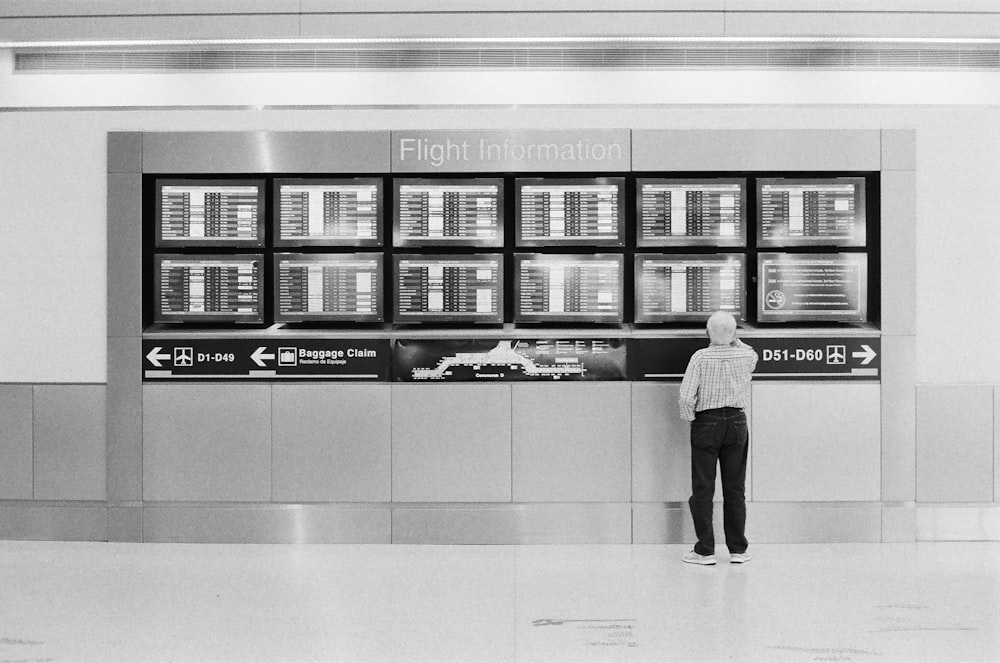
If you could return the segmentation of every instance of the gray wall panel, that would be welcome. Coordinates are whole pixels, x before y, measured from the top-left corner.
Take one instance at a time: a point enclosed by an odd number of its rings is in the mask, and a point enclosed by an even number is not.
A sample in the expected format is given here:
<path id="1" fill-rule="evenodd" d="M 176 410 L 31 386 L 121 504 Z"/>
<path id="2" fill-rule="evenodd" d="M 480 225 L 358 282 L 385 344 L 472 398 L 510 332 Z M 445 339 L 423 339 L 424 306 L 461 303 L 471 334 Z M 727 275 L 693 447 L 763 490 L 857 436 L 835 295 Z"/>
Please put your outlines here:
<path id="1" fill-rule="evenodd" d="M 108 381 L 106 393 L 107 463 L 107 499 L 112 502 L 142 500 L 142 386 L 140 369 L 141 361 L 141 337 L 108 337 Z"/>
<path id="2" fill-rule="evenodd" d="M 145 500 L 224 501 L 270 501 L 271 494 L 271 387 L 267 385 L 233 385 L 185 384 L 181 385 L 144 385 L 143 390 L 143 494 Z"/>
<path id="3" fill-rule="evenodd" d="M 142 173 L 142 132 L 109 132 L 107 139 L 107 161 L 109 173 Z"/>
<path id="4" fill-rule="evenodd" d="M 633 544 L 669 544 L 694 543 L 696 539 L 689 508 L 686 504 L 644 503 L 637 502 L 632 505 L 633 513 Z M 724 549 L 721 508 L 717 508 L 713 513 L 713 523 L 720 549 Z"/>
<path id="5" fill-rule="evenodd" d="M 994 442 L 993 419 L 994 407 L 992 386 L 978 385 L 922 385 L 917 388 L 916 442 L 917 446 L 916 477 L 916 497 L 918 502 L 958 502 L 973 501 L 988 502 L 993 500 L 993 450 Z"/>
<path id="6" fill-rule="evenodd" d="M 133 507 L 111 507 L 107 509 L 108 533 L 107 538 L 108 542 L 124 542 L 135 543 L 142 542 L 142 524 L 143 510 L 140 506 Z"/>
<path id="7" fill-rule="evenodd" d="M 944 504 L 926 506 L 916 505 L 917 541 L 1000 541 L 1000 505 L 970 505 Z"/>
<path id="8" fill-rule="evenodd" d="M 0 39 L 12 41 L 106 39 L 187 39 L 262 38 L 292 38 L 298 36 L 299 19 L 297 15 L 220 15 L 209 18 L 195 15 L 137 16 L 112 16 L 17 18 L 0 20 Z"/>
<path id="9" fill-rule="evenodd" d="M 882 130 L 882 171 L 916 171 L 916 130 Z"/>
<path id="10" fill-rule="evenodd" d="M 631 449 L 629 424 L 631 404 L 630 384 L 623 382 L 540 384 L 515 383 L 513 387 L 513 468 L 514 502 L 628 502 L 631 494 Z"/>
<path id="11" fill-rule="evenodd" d="M 879 38 L 884 37 L 995 37 L 1000 35 L 1000 16 L 993 14 L 951 14 L 939 12 L 887 12 L 883 13 L 865 12 L 850 13 L 838 12 L 748 12 L 726 11 L 726 35 L 735 37 L 824 36 L 834 37 L 851 36 Z"/>
<path id="12" fill-rule="evenodd" d="M 108 175 L 107 278 L 107 336 L 139 336 L 142 331 L 141 309 L 142 305 L 142 211 L 141 176 L 137 174 L 119 174 L 113 173 Z"/>
<path id="13" fill-rule="evenodd" d="M 274 385 L 272 402 L 273 468 L 273 497 L 276 502 L 388 502 L 391 498 L 390 385 L 310 385 Z"/>
<path id="14" fill-rule="evenodd" d="M 42 385 L 34 387 L 33 429 L 34 443 L 34 498 L 40 500 L 106 500 L 106 452 L 105 385 Z"/>
<path id="15" fill-rule="evenodd" d="M 666 502 L 687 500 L 691 492 L 691 477 L 689 424 L 680 417 L 678 407 L 679 383 L 635 382 L 632 387 L 632 499 L 638 502 Z"/>
<path id="16" fill-rule="evenodd" d="M 145 508 L 143 515 L 143 540 L 149 542 L 176 543 L 181 542 L 204 543 L 294 543 L 298 544 L 373 543 L 390 544 L 391 515 L 388 508 L 357 508 L 315 505 L 289 506 L 197 507 L 178 507 L 158 506 Z"/>
<path id="17" fill-rule="evenodd" d="M 509 385 L 397 385 L 392 386 L 392 499 L 396 502 L 507 502 L 511 500 L 511 389 Z"/>
<path id="18" fill-rule="evenodd" d="M 885 543 L 896 542 L 913 542 L 917 540 L 916 517 L 916 511 L 915 502 L 883 502 L 882 507 L 882 536 L 881 541 Z"/>
<path id="19" fill-rule="evenodd" d="M 33 450 L 33 393 L 31 385 L 0 385 L 0 499 L 16 500 L 33 498 Z"/>
<path id="20" fill-rule="evenodd" d="M 633 130 L 632 163 L 633 170 L 861 170 L 877 171 L 881 165 L 881 134 L 875 130 Z"/>
<path id="21" fill-rule="evenodd" d="M 996 387 L 994 391 L 994 501 L 1000 502 L 1000 387 Z"/>
<path id="22" fill-rule="evenodd" d="M 494 13 L 486 17 L 479 12 L 413 14 L 404 12 L 393 14 L 306 14 L 302 16 L 302 36 L 307 37 L 330 37 L 357 38 L 393 36 L 398 37 L 467 37 L 473 35 L 482 38 L 498 37 L 603 36 L 655 35 L 662 36 L 721 36 L 724 32 L 724 20 L 722 12 L 645 12 L 641 13 L 585 12 L 534 12 Z"/>
<path id="23" fill-rule="evenodd" d="M 629 504 L 519 504 L 506 507 L 482 508 L 454 506 L 435 508 L 398 508 L 393 510 L 393 543 L 414 544 L 626 544 L 631 542 L 631 517 Z"/>
<path id="24" fill-rule="evenodd" d="M 378 132 L 145 132 L 143 146 L 143 171 L 147 173 L 205 173 L 286 172 L 290 173 L 371 172 L 388 172 L 390 168 L 389 131 Z"/>
<path id="25" fill-rule="evenodd" d="M 753 384 L 752 445 L 753 501 L 876 501 L 880 500 L 880 389 L 878 384 L 867 383 L 855 384 L 767 382 Z"/>
<path id="26" fill-rule="evenodd" d="M 107 509 L 103 506 L 44 506 L 26 505 L 8 506 L 0 505 L 0 540 L 92 541 L 107 541 Z"/>
<path id="27" fill-rule="evenodd" d="M 883 334 L 916 335 L 917 268 L 916 261 L 917 252 L 916 176 L 913 171 L 886 171 L 881 175 L 881 313 Z"/>
<path id="28" fill-rule="evenodd" d="M 0 8 L 0 17 L 13 16 L 35 16 L 140 15 L 178 14 L 183 13 L 193 14 L 244 13 L 255 14 L 278 13 L 295 13 L 299 11 L 300 0 L 254 0 L 249 3 L 245 0 L 213 0 L 209 4 L 202 0 L 171 0 L 167 2 L 160 0 L 89 0 L 67 3 L 48 0 L 5 0 Z"/>
<path id="29" fill-rule="evenodd" d="M 883 500 L 911 502 L 915 499 L 916 471 L 916 338 L 912 336 L 883 336 L 881 344 L 882 358 L 881 402 L 882 406 L 881 453 L 882 481 L 881 496 Z"/>

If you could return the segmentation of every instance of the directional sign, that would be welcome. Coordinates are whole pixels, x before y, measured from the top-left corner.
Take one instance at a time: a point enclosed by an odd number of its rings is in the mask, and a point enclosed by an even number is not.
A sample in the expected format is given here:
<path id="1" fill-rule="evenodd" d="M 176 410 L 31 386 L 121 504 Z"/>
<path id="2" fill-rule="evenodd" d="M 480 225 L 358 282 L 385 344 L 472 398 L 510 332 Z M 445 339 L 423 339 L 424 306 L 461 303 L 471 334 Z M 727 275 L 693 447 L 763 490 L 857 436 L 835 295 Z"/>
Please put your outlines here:
<path id="1" fill-rule="evenodd" d="M 752 337 L 742 339 L 758 353 L 758 362 L 754 375 L 754 379 L 812 380 L 817 379 L 848 380 L 879 380 L 881 375 L 880 337 L 860 337 L 808 336 L 804 337 Z M 629 380 L 681 380 L 692 353 L 709 345 L 706 337 L 691 338 L 631 339 L 629 343 Z"/>
<path id="2" fill-rule="evenodd" d="M 218 379 L 267 380 L 291 379 L 343 381 L 388 381 L 390 358 L 388 339 L 230 338 L 185 338 L 143 339 L 143 381 L 210 380 Z"/>

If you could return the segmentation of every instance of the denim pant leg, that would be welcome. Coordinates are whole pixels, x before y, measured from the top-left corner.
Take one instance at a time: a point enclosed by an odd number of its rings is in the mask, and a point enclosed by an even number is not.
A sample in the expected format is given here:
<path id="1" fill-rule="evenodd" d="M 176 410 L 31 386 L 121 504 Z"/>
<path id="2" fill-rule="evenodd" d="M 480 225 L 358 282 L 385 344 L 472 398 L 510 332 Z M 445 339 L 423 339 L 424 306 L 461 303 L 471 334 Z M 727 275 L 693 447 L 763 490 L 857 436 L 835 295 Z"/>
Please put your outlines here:
<path id="1" fill-rule="evenodd" d="M 707 555 L 714 554 L 713 499 L 715 490 L 716 466 L 720 447 L 722 443 L 725 421 L 714 416 L 699 413 L 691 424 L 692 486 L 692 494 L 689 503 L 697 539 L 694 549 L 698 554 Z"/>
<path id="2" fill-rule="evenodd" d="M 745 480 L 748 450 L 748 428 L 745 414 L 740 412 L 728 418 L 724 437 L 719 454 L 723 496 L 724 528 L 727 547 L 731 553 L 742 553 L 746 551 L 748 544 L 745 534 L 746 511 L 745 498 Z"/>

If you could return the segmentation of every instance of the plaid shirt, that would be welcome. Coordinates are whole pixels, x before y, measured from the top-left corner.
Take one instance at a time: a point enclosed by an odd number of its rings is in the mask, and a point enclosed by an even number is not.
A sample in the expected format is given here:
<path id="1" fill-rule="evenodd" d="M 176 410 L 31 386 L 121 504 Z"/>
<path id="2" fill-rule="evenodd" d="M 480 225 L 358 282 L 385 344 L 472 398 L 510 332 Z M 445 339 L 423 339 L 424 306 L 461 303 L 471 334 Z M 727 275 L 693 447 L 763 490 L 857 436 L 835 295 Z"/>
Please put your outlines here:
<path id="1" fill-rule="evenodd" d="M 713 344 L 694 353 L 689 363 L 681 384 L 679 403 L 681 416 L 686 420 L 694 421 L 696 411 L 725 407 L 747 408 L 749 404 L 750 381 L 759 356 L 752 348 L 736 338 L 732 344 L 726 345 Z"/>

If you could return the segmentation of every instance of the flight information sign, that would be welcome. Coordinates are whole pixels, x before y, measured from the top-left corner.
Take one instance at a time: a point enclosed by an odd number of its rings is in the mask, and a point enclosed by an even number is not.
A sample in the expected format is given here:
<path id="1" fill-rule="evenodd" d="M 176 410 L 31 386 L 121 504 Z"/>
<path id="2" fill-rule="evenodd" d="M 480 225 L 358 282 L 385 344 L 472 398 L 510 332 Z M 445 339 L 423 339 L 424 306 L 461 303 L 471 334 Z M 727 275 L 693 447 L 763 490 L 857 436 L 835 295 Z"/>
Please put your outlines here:
<path id="1" fill-rule="evenodd" d="M 237 246 L 260 247 L 264 245 L 263 228 L 264 182 L 239 180 L 158 180 L 156 200 L 156 246 Z"/>
<path id="2" fill-rule="evenodd" d="M 261 254 L 227 255 L 161 255 L 155 255 L 155 309 L 154 322 L 207 322 L 230 323 L 262 323 L 263 302 L 261 271 L 263 262 Z"/>
<path id="3" fill-rule="evenodd" d="M 623 256 L 618 254 L 561 255 L 548 254 L 515 254 L 515 322 L 578 322 L 621 323 L 623 319 Z"/>
<path id="4" fill-rule="evenodd" d="M 704 321 L 716 310 L 730 311 L 737 320 L 745 320 L 745 259 L 741 254 L 697 255 L 637 254 L 635 258 L 635 319 L 636 323 Z"/>
<path id="5" fill-rule="evenodd" d="M 298 254 L 276 253 L 275 258 L 275 321 L 282 322 L 324 321 L 381 322 L 384 318 L 382 303 L 382 253 L 338 254 Z"/>
<path id="6" fill-rule="evenodd" d="M 380 179 L 368 178 L 342 179 L 276 179 L 276 217 L 274 242 L 276 246 L 382 246 L 382 185 Z"/>
<path id="7" fill-rule="evenodd" d="M 503 258 L 501 254 L 478 254 L 463 256 L 429 255 L 395 255 L 395 322 L 466 322 L 499 324 L 503 322 Z"/>
<path id="8" fill-rule="evenodd" d="M 833 178 L 829 179 L 758 179 L 758 206 L 759 210 L 758 245 L 775 247 L 798 246 L 866 246 L 865 182 L 863 178 Z"/>
<path id="9" fill-rule="evenodd" d="M 761 253 L 758 260 L 758 321 L 764 322 L 811 321 L 830 321 L 847 322 L 867 320 L 867 255 L 862 253 L 807 254 Z"/>
<path id="10" fill-rule="evenodd" d="M 745 180 L 739 179 L 723 180 L 641 179 L 637 180 L 637 203 L 639 220 L 637 234 L 637 246 L 686 246 L 699 245 L 736 247 L 746 245 Z"/>
<path id="11" fill-rule="evenodd" d="M 503 179 L 496 178 L 460 180 L 394 180 L 395 210 L 393 229 L 395 246 L 465 246 L 498 247 L 503 245 Z"/>
<path id="12" fill-rule="evenodd" d="M 518 246 L 623 246 L 625 237 L 624 216 L 624 178 L 562 179 L 535 179 L 516 179 L 516 242 Z"/>

